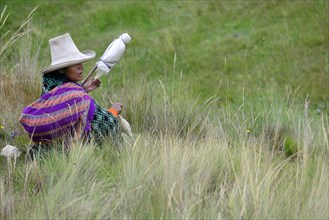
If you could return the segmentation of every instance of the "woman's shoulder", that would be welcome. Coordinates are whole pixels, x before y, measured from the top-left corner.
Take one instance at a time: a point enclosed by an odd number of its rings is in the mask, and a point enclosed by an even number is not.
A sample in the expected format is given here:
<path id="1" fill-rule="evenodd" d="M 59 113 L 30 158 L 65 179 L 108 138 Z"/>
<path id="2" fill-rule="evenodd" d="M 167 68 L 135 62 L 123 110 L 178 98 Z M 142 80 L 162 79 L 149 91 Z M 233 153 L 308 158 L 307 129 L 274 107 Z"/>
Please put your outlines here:
<path id="1" fill-rule="evenodd" d="M 73 82 L 66 82 L 62 84 L 57 86 L 48 92 L 43 94 L 41 97 L 43 99 L 47 99 L 51 97 L 56 98 L 60 98 L 67 97 L 74 98 L 93 99 L 91 96 L 89 96 L 80 84 Z"/>
<path id="2" fill-rule="evenodd" d="M 64 88 L 75 89 L 84 91 L 83 87 L 78 83 L 74 82 L 66 82 L 57 87 L 62 88 Z"/>
<path id="3" fill-rule="evenodd" d="M 49 92 L 54 93 L 69 91 L 79 91 L 83 93 L 86 93 L 82 86 L 80 84 L 73 82 L 66 82 L 62 84 L 57 86 Z"/>

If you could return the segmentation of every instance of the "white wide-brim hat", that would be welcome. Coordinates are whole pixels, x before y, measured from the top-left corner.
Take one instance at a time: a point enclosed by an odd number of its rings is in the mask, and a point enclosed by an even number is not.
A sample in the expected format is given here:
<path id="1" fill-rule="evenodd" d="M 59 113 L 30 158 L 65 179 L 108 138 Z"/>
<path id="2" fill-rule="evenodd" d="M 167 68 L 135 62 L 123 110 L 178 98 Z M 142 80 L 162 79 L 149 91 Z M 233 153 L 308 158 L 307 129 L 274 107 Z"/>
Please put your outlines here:
<path id="1" fill-rule="evenodd" d="M 85 62 L 95 58 L 96 54 L 94 51 L 90 50 L 80 52 L 74 43 L 69 33 L 67 33 L 56 37 L 49 40 L 49 42 L 51 53 L 51 57 L 52 61 L 50 66 L 45 68 L 39 71 L 43 74 L 47 73 L 77 64 Z"/>

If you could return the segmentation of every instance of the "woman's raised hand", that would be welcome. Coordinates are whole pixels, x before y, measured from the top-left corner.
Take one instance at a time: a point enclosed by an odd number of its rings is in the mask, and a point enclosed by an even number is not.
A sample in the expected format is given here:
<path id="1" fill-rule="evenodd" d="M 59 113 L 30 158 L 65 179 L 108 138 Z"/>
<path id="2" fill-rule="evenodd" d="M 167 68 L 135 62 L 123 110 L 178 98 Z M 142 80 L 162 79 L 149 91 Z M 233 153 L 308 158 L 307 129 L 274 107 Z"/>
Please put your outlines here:
<path id="1" fill-rule="evenodd" d="M 88 93 L 94 90 L 100 86 L 101 85 L 101 81 L 99 79 L 93 78 L 91 79 L 89 79 L 83 86 L 84 90 Z"/>

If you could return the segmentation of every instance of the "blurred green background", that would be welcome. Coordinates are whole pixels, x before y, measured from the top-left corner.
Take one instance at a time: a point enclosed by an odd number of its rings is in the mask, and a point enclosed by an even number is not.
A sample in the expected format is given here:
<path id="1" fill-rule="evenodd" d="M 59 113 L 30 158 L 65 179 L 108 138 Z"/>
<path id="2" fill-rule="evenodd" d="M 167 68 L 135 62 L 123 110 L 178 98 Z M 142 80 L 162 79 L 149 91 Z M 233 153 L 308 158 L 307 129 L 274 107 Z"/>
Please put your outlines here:
<path id="1" fill-rule="evenodd" d="M 165 85 L 173 88 L 180 86 L 205 99 L 213 95 L 232 103 L 240 102 L 244 95 L 255 101 L 261 96 L 270 100 L 276 97 L 293 96 L 301 101 L 309 96 L 311 109 L 321 112 L 329 112 L 329 88 L 328 59 L 329 37 L 328 1 L 209 1 L 7 1 L 1 0 L 1 11 L 6 6 L 10 14 L 2 31 L 15 30 L 35 7 L 38 7 L 32 16 L 33 35 L 38 39 L 37 43 L 40 47 L 39 69 L 48 66 L 50 62 L 48 39 L 64 33 L 69 32 L 80 50 L 95 50 L 99 58 L 112 40 L 122 33 L 128 32 L 132 38 L 124 58 L 112 71 L 111 85 L 116 91 L 125 86 L 125 79 L 133 80 L 143 77 L 149 81 L 164 81 Z M 93 61 L 86 64 L 86 73 L 93 65 Z M 108 77 L 104 76 L 101 81 L 107 82 Z"/>

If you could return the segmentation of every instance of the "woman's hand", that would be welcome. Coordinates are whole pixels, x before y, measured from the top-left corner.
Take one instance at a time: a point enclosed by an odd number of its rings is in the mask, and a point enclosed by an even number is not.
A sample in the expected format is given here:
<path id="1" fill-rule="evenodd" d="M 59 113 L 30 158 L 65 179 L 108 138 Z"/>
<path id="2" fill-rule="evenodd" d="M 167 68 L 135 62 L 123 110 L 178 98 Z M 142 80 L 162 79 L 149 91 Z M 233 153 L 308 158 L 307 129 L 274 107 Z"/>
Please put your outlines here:
<path id="1" fill-rule="evenodd" d="M 123 104 L 119 102 L 116 102 L 112 104 L 111 108 L 116 110 L 119 115 L 122 111 L 123 105 Z"/>
<path id="2" fill-rule="evenodd" d="M 114 115 L 116 117 L 118 117 L 119 114 L 121 114 L 123 106 L 122 103 L 118 102 L 116 102 L 112 104 L 111 108 L 108 109 L 108 111 Z"/>
<path id="3" fill-rule="evenodd" d="M 101 84 L 100 80 L 95 78 L 91 78 L 93 79 L 89 79 L 83 86 L 84 90 L 88 93 L 94 90 L 100 86 Z"/>
<path id="4" fill-rule="evenodd" d="M 112 108 L 114 109 L 119 113 L 117 114 L 121 114 L 123 105 L 122 104 L 121 102 L 114 102 L 111 107 Z"/>

